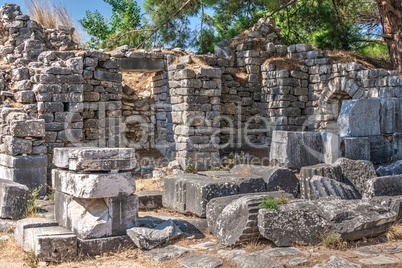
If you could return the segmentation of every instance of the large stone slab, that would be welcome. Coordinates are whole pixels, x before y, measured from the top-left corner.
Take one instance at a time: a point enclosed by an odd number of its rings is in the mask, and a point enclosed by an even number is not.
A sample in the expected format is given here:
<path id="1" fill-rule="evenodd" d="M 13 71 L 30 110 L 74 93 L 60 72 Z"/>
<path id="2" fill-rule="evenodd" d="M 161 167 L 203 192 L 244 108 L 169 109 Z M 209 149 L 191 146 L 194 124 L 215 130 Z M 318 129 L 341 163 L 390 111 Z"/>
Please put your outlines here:
<path id="1" fill-rule="evenodd" d="M 215 256 L 204 254 L 200 253 L 202 254 L 195 254 L 179 259 L 178 261 L 183 267 L 190 268 L 214 268 L 219 267 L 223 264 L 223 260 L 220 258 Z"/>
<path id="2" fill-rule="evenodd" d="M 307 199 L 313 199 L 310 184 L 311 179 L 316 175 L 329 178 L 338 181 L 343 181 L 342 176 L 342 170 L 339 165 L 331 164 L 317 164 L 317 165 L 302 167 L 300 170 L 300 197 Z"/>
<path id="3" fill-rule="evenodd" d="M 138 248 L 145 249 L 149 250 L 161 245 L 171 240 L 173 240 L 181 236 L 182 232 L 178 226 L 171 220 L 169 220 L 159 224 L 153 228 L 139 227 L 134 227 L 127 230 L 127 234 L 134 243 Z"/>
<path id="4" fill-rule="evenodd" d="M 401 99 L 397 98 L 381 98 L 380 121 L 381 133 L 386 134 L 391 134 L 395 132 L 402 132 L 402 103 Z"/>
<path id="5" fill-rule="evenodd" d="M 362 199 L 360 194 L 353 185 L 348 185 L 344 183 L 328 178 L 315 175 L 310 181 L 310 199 L 319 199 L 331 197 L 337 197 L 341 199 L 345 199 L 349 200 L 354 199 Z"/>
<path id="6" fill-rule="evenodd" d="M 215 235 L 221 244 L 228 246 L 237 245 L 255 240 L 260 236 L 258 229 L 257 216 L 259 208 L 259 204 L 267 197 L 276 198 L 282 198 L 293 199 L 293 194 L 274 192 L 247 194 L 214 198 L 207 204 L 207 212 L 206 214 L 209 231 Z"/>
<path id="7" fill-rule="evenodd" d="M 58 226 L 58 223 L 54 220 L 43 218 L 27 218 L 17 221 L 16 226 L 14 233 L 14 237 L 17 243 L 25 250 L 29 250 L 29 245 L 24 245 L 24 241 L 28 241 L 29 240 L 25 240 L 25 234 L 26 230 L 32 228 L 45 227 Z"/>
<path id="8" fill-rule="evenodd" d="M 121 195 L 132 195 L 135 191 L 135 185 L 133 177 L 130 172 L 112 173 L 92 173 L 90 174 L 78 173 L 71 171 L 59 169 L 52 169 L 52 184 L 54 190 L 65 193 L 77 198 L 98 198 L 115 197 Z"/>
<path id="9" fill-rule="evenodd" d="M 36 257 L 41 260 L 46 261 L 55 262 L 68 261 L 74 259 L 77 255 L 77 236 L 71 231 L 65 228 L 57 226 L 51 226 L 47 227 L 42 227 L 32 228 L 26 229 L 24 237 L 24 245 L 28 247 L 28 251 L 33 251 Z"/>
<path id="10" fill-rule="evenodd" d="M 323 161 L 323 145 L 320 132 L 297 132 L 281 131 L 275 130 L 272 135 L 272 139 L 270 151 L 270 160 L 272 164 L 276 164 L 285 167 L 293 169 L 299 169 L 304 166 L 309 166 L 324 162 Z"/>
<path id="11" fill-rule="evenodd" d="M 291 170 L 283 168 L 252 165 L 235 165 L 230 171 L 231 173 L 238 174 L 244 174 L 249 173 L 257 175 L 262 177 L 266 184 L 266 191 L 277 191 L 281 190 L 287 193 L 290 193 L 296 196 L 298 192 L 299 185 L 299 181 L 295 175 Z"/>
<path id="12" fill-rule="evenodd" d="M 153 249 L 149 251 L 144 251 L 143 253 L 147 258 L 151 259 L 156 262 L 161 262 L 169 260 L 178 258 L 184 254 L 189 252 L 193 250 L 191 249 L 173 245 L 168 245 L 170 246 L 165 246 L 167 247 Z"/>
<path id="13" fill-rule="evenodd" d="M 338 132 L 341 137 L 364 137 L 377 135 L 381 135 L 380 124 L 380 99 L 371 98 L 369 99 L 347 100 L 343 100 L 340 112 L 338 118 Z"/>
<path id="14" fill-rule="evenodd" d="M 255 176 L 238 176 L 234 175 L 214 178 L 206 176 L 191 174 L 180 174 L 178 175 L 172 175 L 164 178 L 163 194 L 162 198 L 163 206 L 171 208 L 183 213 L 188 212 L 192 213 L 200 217 L 205 217 L 206 213 L 206 205 L 212 198 L 233 195 L 241 193 L 264 191 L 265 189 L 265 182 L 261 177 Z"/>
<path id="15" fill-rule="evenodd" d="M 161 70 L 165 70 L 166 68 L 166 63 L 164 59 L 160 59 L 146 58 L 144 57 L 140 59 L 136 58 L 120 58 L 116 59 L 116 61 L 117 65 L 120 70 L 129 71 L 151 72 L 159 71 Z"/>
<path id="16" fill-rule="evenodd" d="M 393 154 L 392 146 L 391 144 L 385 137 L 381 136 L 371 136 L 369 137 L 370 149 L 370 161 L 376 164 L 388 163 L 392 160 Z"/>
<path id="17" fill-rule="evenodd" d="M 402 195 L 402 175 L 394 175 L 392 176 L 385 176 L 374 178 L 371 179 L 367 181 L 365 189 L 363 196 L 363 198 L 371 198 L 375 196 L 393 196 Z"/>
<path id="18" fill-rule="evenodd" d="M 108 198 L 90 199 L 75 198 L 72 196 L 56 191 L 54 195 L 55 201 L 55 218 L 59 223 L 62 226 L 74 231 L 80 239 L 85 239 L 98 238 L 110 236 L 126 235 L 126 229 L 135 227 L 138 216 L 138 197 L 135 195 L 112 197 Z"/>
<path id="19" fill-rule="evenodd" d="M 341 148 L 341 155 L 342 157 L 354 160 L 370 160 L 371 156 L 370 151 L 370 141 L 368 137 L 344 137 L 343 139 L 342 137 Z"/>
<path id="20" fill-rule="evenodd" d="M 244 268 L 264 268 L 268 267 L 273 268 L 284 268 L 285 266 L 279 262 L 268 256 L 264 250 L 262 250 L 250 253 L 246 253 L 245 251 L 240 250 L 228 251 L 224 251 L 222 250 L 217 252 L 235 263 L 237 267 Z"/>
<path id="21" fill-rule="evenodd" d="M 382 166 L 378 167 L 376 171 L 378 176 L 386 176 L 397 175 L 402 174 L 402 161 L 400 160 L 386 166 Z"/>
<path id="22" fill-rule="evenodd" d="M 30 156 L 11 156 L 4 154 L 0 154 L 0 178 L 13 181 L 27 186 L 30 189 L 36 189 L 41 186 L 40 194 L 46 194 L 47 170 L 47 165 L 48 163 L 46 155 Z"/>
<path id="23" fill-rule="evenodd" d="M 98 171 L 121 170 L 132 170 L 135 166 L 136 162 L 134 149 L 130 148 L 107 148 L 85 147 L 81 147 L 79 148 L 55 148 L 54 151 L 53 162 L 56 167 L 76 171 Z"/>
<path id="24" fill-rule="evenodd" d="M 334 163 L 340 166 L 342 170 L 343 179 L 345 183 L 354 185 L 357 190 L 358 190 L 360 194 L 363 194 L 365 187 L 367 181 L 373 178 L 377 177 L 376 172 L 374 166 L 370 161 L 360 160 L 353 160 L 345 158 L 340 158 Z"/>
<path id="25" fill-rule="evenodd" d="M 12 219 L 16 219 L 21 218 L 24 214 L 26 209 L 28 192 L 29 190 L 27 186 L 17 183 L 8 180 L 0 179 L 0 218 Z"/>
<path id="26" fill-rule="evenodd" d="M 289 246 L 295 243 L 302 243 L 313 244 L 320 243 L 323 236 L 330 232 L 337 232 L 344 240 L 356 240 L 365 237 L 373 237 L 383 233 L 398 219 L 398 213 L 392 208 L 386 205 L 381 205 L 377 202 L 364 201 L 360 200 L 337 200 L 294 201 L 286 205 L 281 205 L 279 210 L 260 209 L 258 216 L 258 224 L 261 235 L 271 241 L 278 246 Z"/>
<path id="27" fill-rule="evenodd" d="M 341 155 L 340 147 L 341 139 L 339 136 L 330 132 L 321 132 L 321 136 L 323 144 L 324 163 L 330 164 L 335 162 Z"/>
<path id="28" fill-rule="evenodd" d="M 78 252 L 85 256 L 94 256 L 112 252 L 116 252 L 122 249 L 131 248 L 135 246 L 132 240 L 126 235 L 119 236 L 115 236 L 98 238 L 90 239 L 83 239 L 77 238 L 78 248 Z"/>
<path id="29" fill-rule="evenodd" d="M 402 160 L 402 133 L 394 133 L 392 136 L 392 148 L 394 156 L 393 155 L 394 160 Z"/>
<path id="30" fill-rule="evenodd" d="M 313 268 L 334 268 L 332 267 L 341 268 L 361 268 L 361 265 L 360 265 L 350 262 L 347 260 L 346 259 L 335 256 L 330 256 L 330 258 L 328 262 L 315 265 Z"/>

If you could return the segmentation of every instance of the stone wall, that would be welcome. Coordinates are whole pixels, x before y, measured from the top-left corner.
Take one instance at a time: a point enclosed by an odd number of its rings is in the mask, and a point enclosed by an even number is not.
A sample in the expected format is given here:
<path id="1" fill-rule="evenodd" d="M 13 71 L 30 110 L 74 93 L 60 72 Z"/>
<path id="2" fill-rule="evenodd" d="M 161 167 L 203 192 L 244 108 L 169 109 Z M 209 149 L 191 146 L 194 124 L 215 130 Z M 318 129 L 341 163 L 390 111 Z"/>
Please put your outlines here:
<path id="1" fill-rule="evenodd" d="M 300 44 L 285 46 L 280 43 L 279 31 L 267 20 L 261 20 L 250 29 L 237 37 L 217 44 L 214 55 L 197 55 L 177 49 L 132 50 L 125 46 L 108 53 L 94 50 L 79 51 L 71 40 L 72 30 L 61 26 L 56 30 L 45 29 L 20 12 L 18 6 L 7 4 L 0 8 L 0 23 L 4 26 L 0 32 L 0 56 L 3 66 L 0 70 L 0 93 L 3 109 L 20 109 L 30 120 L 44 120 L 45 134 L 44 142 L 32 141 L 33 150 L 24 155 L 47 154 L 51 169 L 53 148 L 60 147 L 95 146 L 100 147 L 127 147 L 143 150 L 156 149 L 169 160 L 178 159 L 184 169 L 193 165 L 205 170 L 219 158 L 222 151 L 242 150 L 246 148 L 262 148 L 268 153 L 273 130 L 324 130 L 337 133 L 337 120 L 342 101 L 350 99 L 361 99 L 371 97 L 402 98 L 402 79 L 397 72 L 380 69 L 366 70 L 358 63 L 333 63 L 325 52 L 314 50 L 310 45 Z M 144 77 L 141 88 L 129 84 L 125 77 L 136 74 L 139 81 Z M 4 133 L 0 143 L 3 147 L 7 146 L 8 133 Z M 2 124 L 7 128 L 12 122 L 2 120 Z"/>

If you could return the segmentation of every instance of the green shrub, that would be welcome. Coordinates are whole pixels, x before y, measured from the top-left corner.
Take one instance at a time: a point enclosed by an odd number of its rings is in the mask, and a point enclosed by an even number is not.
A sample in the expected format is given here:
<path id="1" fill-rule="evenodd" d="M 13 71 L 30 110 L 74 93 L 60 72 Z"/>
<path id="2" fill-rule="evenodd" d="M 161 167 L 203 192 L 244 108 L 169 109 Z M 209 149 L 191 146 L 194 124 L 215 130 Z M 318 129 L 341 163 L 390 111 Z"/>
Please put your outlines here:
<path id="1" fill-rule="evenodd" d="M 263 200 L 259 205 L 260 209 L 261 208 L 272 210 L 279 210 L 280 205 L 282 204 L 286 204 L 288 201 L 288 199 L 284 196 L 279 198 L 268 197 Z"/>
<path id="2" fill-rule="evenodd" d="M 26 217 L 35 217 L 37 214 L 39 210 L 39 209 L 37 206 L 37 200 L 39 196 L 39 194 L 42 188 L 42 186 L 39 186 L 39 187 L 32 189 L 29 193 L 27 198 L 27 202 L 25 214 Z"/>
<path id="3" fill-rule="evenodd" d="M 323 236 L 322 240 L 322 244 L 326 247 L 332 249 L 342 249 L 344 246 L 344 242 L 341 238 L 340 235 L 334 232 L 330 232 Z"/>

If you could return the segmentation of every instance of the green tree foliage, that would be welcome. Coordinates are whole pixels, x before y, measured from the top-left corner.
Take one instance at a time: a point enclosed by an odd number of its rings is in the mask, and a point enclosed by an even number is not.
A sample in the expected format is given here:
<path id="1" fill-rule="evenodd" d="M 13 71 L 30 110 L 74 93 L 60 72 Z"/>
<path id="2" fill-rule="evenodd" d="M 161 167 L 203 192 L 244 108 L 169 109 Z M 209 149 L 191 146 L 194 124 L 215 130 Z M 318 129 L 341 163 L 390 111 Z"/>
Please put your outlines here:
<path id="1" fill-rule="evenodd" d="M 174 0 L 168 1 L 146 0 L 144 4 L 146 10 L 150 17 L 152 27 L 157 29 L 157 39 L 160 44 L 166 44 L 170 46 L 187 47 L 197 47 L 200 52 L 204 53 L 212 50 L 215 43 L 223 39 L 231 38 L 253 25 L 260 17 L 270 16 L 280 29 L 285 44 L 306 42 L 312 44 L 321 49 L 342 49 L 353 50 L 369 44 L 373 40 L 378 41 L 378 35 L 381 30 L 375 1 L 371 0 L 274 0 L 270 1 L 262 0 L 246 0 L 242 1 L 224 0 L 194 0 L 182 1 Z M 195 16 L 201 18 L 201 24 L 194 32 L 189 27 L 190 19 Z M 204 12 L 204 8 L 208 9 L 208 15 Z"/>
<path id="2" fill-rule="evenodd" d="M 86 11 L 86 15 L 83 19 L 79 20 L 80 23 L 84 29 L 90 36 L 89 46 L 95 48 L 112 48 L 121 45 L 135 46 L 139 44 L 144 40 L 145 36 L 144 32 L 140 30 L 141 24 L 141 11 L 135 0 L 102 0 L 112 6 L 112 14 L 110 20 L 108 20 L 98 11 Z"/>

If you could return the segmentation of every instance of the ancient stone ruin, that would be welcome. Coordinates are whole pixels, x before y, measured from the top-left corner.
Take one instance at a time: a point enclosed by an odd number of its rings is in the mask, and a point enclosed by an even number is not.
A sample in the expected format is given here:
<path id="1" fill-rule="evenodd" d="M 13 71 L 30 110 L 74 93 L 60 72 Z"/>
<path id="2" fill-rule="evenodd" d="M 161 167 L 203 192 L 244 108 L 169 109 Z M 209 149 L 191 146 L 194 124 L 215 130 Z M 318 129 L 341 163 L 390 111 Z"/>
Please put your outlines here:
<path id="1" fill-rule="evenodd" d="M 397 71 L 368 68 L 358 63 L 337 63 L 323 51 L 314 50 L 309 44 L 281 45 L 278 30 L 268 20 L 262 20 L 237 37 L 216 44 L 215 54 L 199 55 L 179 49 L 134 50 L 124 46 L 110 52 L 82 50 L 72 40 L 73 29 L 61 26 L 57 29 L 46 29 L 22 13 L 17 5 L 5 4 L 0 9 L 0 91 L 1 99 L 0 122 L 2 129 L 0 144 L 0 218 L 20 219 L 24 214 L 28 189 L 39 189 L 41 195 L 54 190 L 55 219 L 23 219 L 18 221 L 14 238 L 27 251 L 33 250 L 38 258 L 56 262 L 74 259 L 78 252 L 94 255 L 124 247 L 154 248 L 186 233 L 177 221 L 169 221 L 146 225 L 138 216 L 138 210 L 148 195 L 136 195 L 133 174 L 145 174 L 148 168 L 168 167 L 173 174 L 164 178 L 163 193 L 155 193 L 150 209 L 161 204 L 180 213 L 190 213 L 207 220 L 209 230 L 224 246 L 236 246 L 263 237 L 277 246 L 290 246 L 296 243 L 317 244 L 327 232 L 335 232 L 346 240 L 355 240 L 382 234 L 402 216 L 402 80 Z M 211 171 L 224 165 L 223 160 L 228 153 L 244 150 L 264 157 L 249 156 L 229 171 Z M 266 198 L 286 200 L 275 210 L 259 207 Z M 221 252 L 241 267 L 247 258 L 261 258 L 240 253 L 243 259 Z M 151 151 L 158 157 L 146 156 Z M 189 251 L 175 248 L 182 254 Z"/>

